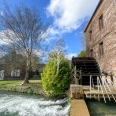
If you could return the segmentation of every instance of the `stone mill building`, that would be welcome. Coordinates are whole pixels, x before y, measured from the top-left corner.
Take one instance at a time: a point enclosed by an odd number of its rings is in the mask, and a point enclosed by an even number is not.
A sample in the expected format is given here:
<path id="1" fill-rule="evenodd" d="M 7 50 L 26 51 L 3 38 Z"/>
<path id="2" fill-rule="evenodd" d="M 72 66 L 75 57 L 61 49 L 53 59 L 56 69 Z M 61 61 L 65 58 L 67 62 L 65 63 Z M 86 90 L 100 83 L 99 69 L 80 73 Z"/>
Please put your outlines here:
<path id="1" fill-rule="evenodd" d="M 116 0 L 100 0 L 93 14 L 84 31 L 85 32 L 86 40 L 86 47 L 87 57 L 94 57 L 98 63 L 100 67 L 100 71 L 101 70 L 109 74 L 113 74 L 116 78 Z"/>

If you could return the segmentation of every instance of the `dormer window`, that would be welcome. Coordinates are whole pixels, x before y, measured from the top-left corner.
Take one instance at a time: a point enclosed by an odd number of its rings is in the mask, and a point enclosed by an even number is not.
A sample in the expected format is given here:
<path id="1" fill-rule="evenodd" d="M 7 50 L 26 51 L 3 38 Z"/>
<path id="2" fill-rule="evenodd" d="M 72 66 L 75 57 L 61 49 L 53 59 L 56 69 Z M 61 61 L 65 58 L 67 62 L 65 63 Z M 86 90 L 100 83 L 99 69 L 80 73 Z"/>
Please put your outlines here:
<path id="1" fill-rule="evenodd" d="M 90 42 L 92 39 L 92 29 L 89 33 L 90 37 Z"/>
<path id="2" fill-rule="evenodd" d="M 103 15 L 101 15 L 99 19 L 99 24 L 100 30 L 104 28 L 103 17 Z"/>

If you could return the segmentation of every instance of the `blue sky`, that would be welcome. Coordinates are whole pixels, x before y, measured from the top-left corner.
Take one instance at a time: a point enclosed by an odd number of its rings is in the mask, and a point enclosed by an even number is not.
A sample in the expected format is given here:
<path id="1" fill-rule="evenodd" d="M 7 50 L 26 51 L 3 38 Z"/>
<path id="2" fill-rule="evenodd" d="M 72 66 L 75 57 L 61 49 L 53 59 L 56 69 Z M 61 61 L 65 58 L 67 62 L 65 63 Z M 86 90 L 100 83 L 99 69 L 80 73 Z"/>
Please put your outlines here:
<path id="1" fill-rule="evenodd" d="M 55 39 L 58 39 L 63 38 L 67 47 L 67 54 L 68 58 L 71 58 L 73 55 L 76 56 L 81 52 L 79 51 L 83 50 L 81 39 L 83 33 L 82 33 L 87 21 L 89 20 L 97 5 L 99 1 L 100 0 L 6 0 L 9 4 L 14 5 L 21 3 L 25 3 L 23 4 L 29 7 L 34 6 L 36 6 L 39 11 L 44 22 L 51 24 L 48 32 L 50 36 L 49 40 L 48 38 L 49 43 Z M 0 12 L 1 12 L 3 8 L 3 4 L 5 0 L 0 0 Z"/>

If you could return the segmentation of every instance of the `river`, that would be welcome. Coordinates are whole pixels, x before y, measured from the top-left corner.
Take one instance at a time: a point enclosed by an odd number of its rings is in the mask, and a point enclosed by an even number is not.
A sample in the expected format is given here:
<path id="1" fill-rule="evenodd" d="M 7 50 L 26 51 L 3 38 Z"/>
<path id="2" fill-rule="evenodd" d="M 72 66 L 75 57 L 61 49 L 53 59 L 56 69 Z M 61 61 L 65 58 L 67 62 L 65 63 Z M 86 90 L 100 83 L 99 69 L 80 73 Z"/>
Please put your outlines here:
<path id="1" fill-rule="evenodd" d="M 105 103 L 103 99 L 100 99 L 100 101 L 93 99 L 87 99 L 85 100 L 89 110 L 91 116 L 116 116 L 116 103 L 112 98 L 111 100 L 110 102 L 107 98 L 106 103 Z"/>
<path id="2" fill-rule="evenodd" d="M 69 116 L 69 112 L 70 106 L 67 101 L 67 98 L 62 99 L 58 100 L 54 100 L 49 98 L 46 98 L 42 96 L 38 95 L 26 94 L 22 93 L 10 92 L 4 91 L 0 91 L 0 116 Z"/>

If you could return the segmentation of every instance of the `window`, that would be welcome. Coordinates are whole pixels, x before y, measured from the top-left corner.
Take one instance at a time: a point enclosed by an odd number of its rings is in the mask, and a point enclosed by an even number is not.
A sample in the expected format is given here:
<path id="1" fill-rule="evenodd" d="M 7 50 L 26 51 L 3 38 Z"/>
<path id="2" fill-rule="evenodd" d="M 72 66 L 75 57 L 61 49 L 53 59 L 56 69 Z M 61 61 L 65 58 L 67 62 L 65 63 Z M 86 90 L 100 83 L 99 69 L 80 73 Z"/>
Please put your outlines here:
<path id="1" fill-rule="evenodd" d="M 115 5 L 116 4 L 116 0 L 114 0 Z"/>
<path id="2" fill-rule="evenodd" d="M 11 73 L 11 77 L 16 76 L 20 76 L 20 69 L 14 69 L 16 70 L 12 70 Z"/>
<path id="3" fill-rule="evenodd" d="M 4 70 L 1 70 L 0 73 L 0 80 L 3 80 L 4 78 Z"/>
<path id="4" fill-rule="evenodd" d="M 103 29 L 104 27 L 103 19 L 103 15 L 101 15 L 99 19 L 99 25 L 100 29 Z"/>
<path id="5" fill-rule="evenodd" d="M 92 30 L 89 32 L 90 36 L 90 42 L 92 38 Z"/>
<path id="6" fill-rule="evenodd" d="M 93 57 L 93 49 L 91 49 L 90 52 L 90 57 Z"/>
<path id="7" fill-rule="evenodd" d="M 101 42 L 99 46 L 100 46 L 100 56 L 104 55 L 104 51 L 103 42 Z"/>

